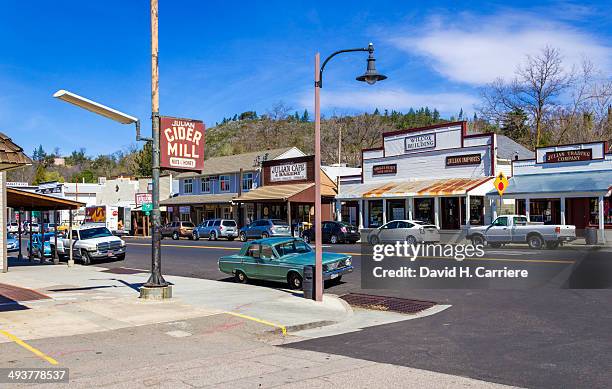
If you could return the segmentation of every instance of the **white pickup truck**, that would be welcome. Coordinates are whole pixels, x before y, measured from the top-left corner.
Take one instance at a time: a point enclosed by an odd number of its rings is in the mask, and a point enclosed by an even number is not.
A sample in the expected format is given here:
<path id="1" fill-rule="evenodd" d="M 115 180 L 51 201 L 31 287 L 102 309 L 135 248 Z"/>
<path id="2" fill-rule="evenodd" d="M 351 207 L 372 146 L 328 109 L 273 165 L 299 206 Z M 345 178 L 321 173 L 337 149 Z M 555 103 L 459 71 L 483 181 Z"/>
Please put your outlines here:
<path id="1" fill-rule="evenodd" d="M 126 244 L 121 238 L 114 236 L 106 226 L 100 225 L 93 224 L 89 225 L 83 225 L 78 229 L 72 229 L 72 237 L 73 257 L 80 260 L 85 265 L 91 264 L 92 260 L 107 259 L 114 259 L 121 260 L 125 259 L 126 249 Z M 67 258 L 69 255 L 69 248 L 71 243 L 67 233 L 65 238 L 58 240 L 58 246 L 57 250 L 59 258 Z"/>
<path id="2" fill-rule="evenodd" d="M 533 224 L 529 223 L 527 217 L 522 215 L 504 215 L 496 218 L 490 226 L 484 226 L 472 227 L 468 229 L 467 239 L 471 240 L 473 244 L 483 245 L 487 244 L 493 247 L 500 247 L 505 244 L 516 243 L 527 243 L 532 249 L 540 249 L 545 246 L 551 249 L 557 248 L 561 243 L 576 240 L 576 235 L 575 226 L 571 225 L 555 225 Z"/>

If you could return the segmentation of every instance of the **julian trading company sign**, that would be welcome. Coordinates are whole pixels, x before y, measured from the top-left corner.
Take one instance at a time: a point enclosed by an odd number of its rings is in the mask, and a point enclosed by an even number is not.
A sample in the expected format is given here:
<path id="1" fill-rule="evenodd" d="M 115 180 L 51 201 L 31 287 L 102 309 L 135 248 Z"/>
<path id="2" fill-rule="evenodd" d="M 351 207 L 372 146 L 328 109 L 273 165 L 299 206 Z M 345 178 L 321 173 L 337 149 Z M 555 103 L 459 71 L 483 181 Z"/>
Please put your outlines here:
<path id="1" fill-rule="evenodd" d="M 189 119 L 184 119 L 168 117 L 160 117 L 160 166 L 167 169 L 178 170 L 199 171 L 203 170 L 204 164 L 204 125 L 202 121 Z"/>
<path id="2" fill-rule="evenodd" d="M 411 136 L 405 138 L 405 151 L 411 151 L 430 148 L 434 148 L 436 145 L 436 140 L 435 133 L 426 134 Z"/>
<path id="3" fill-rule="evenodd" d="M 280 165 L 270 166 L 270 181 L 275 182 L 283 181 L 306 180 L 307 178 L 307 165 L 307 162 L 297 163 Z"/>
<path id="4" fill-rule="evenodd" d="M 386 164 L 384 165 L 374 165 L 372 169 L 372 175 L 396 174 L 397 172 L 397 164 Z"/>
<path id="5" fill-rule="evenodd" d="M 545 161 L 543 162 L 549 163 L 568 162 L 581 161 L 585 161 L 592 160 L 592 149 L 584 149 L 582 150 L 567 150 L 563 151 L 547 152 L 545 155 Z"/>
<path id="6" fill-rule="evenodd" d="M 466 154 L 468 155 L 446 156 L 446 166 L 454 166 L 473 165 L 477 165 L 481 163 L 481 154 Z"/>

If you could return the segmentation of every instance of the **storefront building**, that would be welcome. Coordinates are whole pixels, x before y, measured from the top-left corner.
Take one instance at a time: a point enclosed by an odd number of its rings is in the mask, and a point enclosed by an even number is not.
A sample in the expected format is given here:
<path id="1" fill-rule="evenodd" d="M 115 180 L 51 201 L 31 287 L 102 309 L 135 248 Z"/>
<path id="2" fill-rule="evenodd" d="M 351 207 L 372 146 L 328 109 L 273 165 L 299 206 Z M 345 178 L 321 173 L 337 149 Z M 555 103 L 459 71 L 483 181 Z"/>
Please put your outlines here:
<path id="1" fill-rule="evenodd" d="M 245 193 L 234 199 L 234 203 L 252 207 L 257 219 L 281 219 L 287 221 L 296 231 L 314 222 L 314 200 L 315 196 L 314 173 L 314 156 L 305 156 L 281 160 L 270 160 L 262 163 L 262 186 Z M 322 221 L 334 220 L 334 198 L 337 193 L 336 183 L 321 169 L 321 178 Z"/>
<path id="2" fill-rule="evenodd" d="M 337 205 L 342 220 L 350 223 L 357 214 L 356 224 L 361 228 L 374 228 L 393 220 L 408 219 L 427 221 L 444 230 L 459 230 L 465 225 L 481 225 L 490 222 L 489 206 L 485 196 L 492 188 L 492 181 L 497 172 L 502 171 L 509 175 L 511 168 L 511 160 L 515 158 L 531 158 L 533 153 L 507 137 L 491 133 L 468 134 L 467 122 L 462 121 L 383 133 L 383 147 L 362 150 L 362 177 L 341 177 Z"/>
<path id="3" fill-rule="evenodd" d="M 232 200 L 236 197 L 262 186 L 262 164 L 266 161 L 283 160 L 289 158 L 305 156 L 303 152 L 294 147 L 283 148 L 207 159 L 204 163 L 204 169 L 201 174 L 189 172 L 179 174 L 179 194 L 160 203 L 165 207 L 168 221 L 191 221 L 197 224 L 205 220 L 216 218 L 235 219 L 240 226 L 254 220 L 256 212 L 253 204 L 235 204 Z"/>
<path id="4" fill-rule="evenodd" d="M 529 221 L 547 224 L 564 224 L 575 225 L 579 236 L 584 236 L 586 229 L 596 229 L 599 242 L 612 242 L 612 155 L 606 142 L 585 143 L 536 148 L 535 159 L 516 160 L 512 162 L 511 178 L 503 198 L 515 200 L 517 213 L 528 215 Z M 488 195 L 492 205 L 493 215 L 497 215 L 498 194 L 492 191 Z"/>

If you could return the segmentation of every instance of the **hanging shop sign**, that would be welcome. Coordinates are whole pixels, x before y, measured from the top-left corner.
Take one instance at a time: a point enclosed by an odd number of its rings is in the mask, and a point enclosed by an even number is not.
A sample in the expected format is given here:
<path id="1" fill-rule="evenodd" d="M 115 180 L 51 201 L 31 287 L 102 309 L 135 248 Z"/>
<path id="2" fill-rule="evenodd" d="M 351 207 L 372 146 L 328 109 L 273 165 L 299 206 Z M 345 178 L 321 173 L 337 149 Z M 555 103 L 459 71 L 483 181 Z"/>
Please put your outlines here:
<path id="1" fill-rule="evenodd" d="M 475 165 L 479 165 L 481 162 L 481 154 L 469 154 L 465 155 L 447 156 L 446 159 L 446 166 L 449 167 L 454 166 Z"/>
<path id="2" fill-rule="evenodd" d="M 565 150 L 561 151 L 547 152 L 544 159 L 545 163 L 573 162 L 578 161 L 587 161 L 592 160 L 592 149 L 584 149 L 582 150 Z"/>
<path id="3" fill-rule="evenodd" d="M 303 180 L 307 179 L 307 162 L 303 162 L 297 163 L 270 166 L 270 181 L 275 182 L 286 181 Z"/>
<path id="4" fill-rule="evenodd" d="M 436 146 L 436 137 L 434 132 L 429 134 L 418 135 L 410 136 L 405 138 L 405 151 L 412 151 L 424 149 L 433 148 Z"/>
<path id="5" fill-rule="evenodd" d="M 372 174 L 375 175 L 397 174 L 397 164 L 385 164 L 383 165 L 374 165 L 373 167 Z"/>
<path id="6" fill-rule="evenodd" d="M 152 203 L 152 194 L 150 193 L 136 193 L 135 195 L 135 199 L 136 207 L 138 207 L 145 203 Z"/>
<path id="7" fill-rule="evenodd" d="M 176 170 L 199 171 L 203 170 L 204 164 L 204 132 L 205 128 L 203 122 L 198 120 L 167 117 L 160 117 L 160 167 L 167 169 Z"/>

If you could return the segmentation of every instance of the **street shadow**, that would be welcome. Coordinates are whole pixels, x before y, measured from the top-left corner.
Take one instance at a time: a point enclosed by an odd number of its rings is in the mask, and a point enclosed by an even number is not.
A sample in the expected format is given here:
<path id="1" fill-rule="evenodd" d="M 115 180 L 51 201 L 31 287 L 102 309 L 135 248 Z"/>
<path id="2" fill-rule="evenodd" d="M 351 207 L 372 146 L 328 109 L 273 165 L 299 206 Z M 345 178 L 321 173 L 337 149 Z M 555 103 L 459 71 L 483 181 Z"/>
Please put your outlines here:
<path id="1" fill-rule="evenodd" d="M 9 256 L 8 259 L 8 267 L 15 267 L 32 266 L 53 265 L 53 260 L 49 261 L 49 260 L 41 262 L 39 258 L 33 258 L 30 261 L 25 255 L 21 260 L 16 256 Z"/>
<path id="2" fill-rule="evenodd" d="M 48 289 L 51 292 L 63 292 L 78 291 L 95 290 L 100 289 L 113 288 L 117 286 L 109 285 L 102 285 L 100 286 L 80 287 L 68 288 Z"/>
<path id="3" fill-rule="evenodd" d="M 247 284 L 261 287 L 265 287 L 275 289 L 297 297 L 303 297 L 303 292 L 300 290 L 293 290 L 289 289 L 287 283 L 263 280 L 249 279 Z M 347 282 L 341 281 L 324 281 L 324 289 L 327 290 L 332 291 L 333 287 L 345 284 Z M 236 282 L 234 277 L 227 277 L 222 279 L 218 279 L 217 281 L 233 283 L 237 283 Z"/>
<path id="4" fill-rule="evenodd" d="M 576 289 L 608 289 L 612 288 L 612 261 L 609 257 L 611 252 L 594 249 L 589 252 L 577 265 L 573 270 L 563 288 Z"/>
<path id="5" fill-rule="evenodd" d="M 21 304 L 17 301 L 0 294 L 0 312 L 21 311 L 30 309 L 30 308 Z"/>

